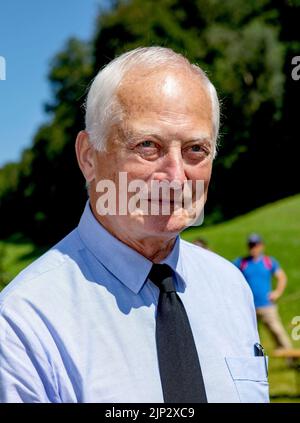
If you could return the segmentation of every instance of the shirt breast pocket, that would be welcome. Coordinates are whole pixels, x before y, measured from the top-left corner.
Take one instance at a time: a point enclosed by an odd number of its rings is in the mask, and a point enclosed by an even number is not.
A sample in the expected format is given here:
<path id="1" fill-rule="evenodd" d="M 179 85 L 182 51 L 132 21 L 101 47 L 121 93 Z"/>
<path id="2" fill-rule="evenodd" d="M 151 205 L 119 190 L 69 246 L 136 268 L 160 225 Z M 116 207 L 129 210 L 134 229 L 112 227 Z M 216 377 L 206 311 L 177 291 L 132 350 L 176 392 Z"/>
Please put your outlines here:
<path id="1" fill-rule="evenodd" d="M 226 357 L 225 359 L 228 369 L 236 387 L 241 403 L 260 403 L 269 402 L 269 386 L 267 372 L 267 357 L 260 356 L 258 357 Z"/>

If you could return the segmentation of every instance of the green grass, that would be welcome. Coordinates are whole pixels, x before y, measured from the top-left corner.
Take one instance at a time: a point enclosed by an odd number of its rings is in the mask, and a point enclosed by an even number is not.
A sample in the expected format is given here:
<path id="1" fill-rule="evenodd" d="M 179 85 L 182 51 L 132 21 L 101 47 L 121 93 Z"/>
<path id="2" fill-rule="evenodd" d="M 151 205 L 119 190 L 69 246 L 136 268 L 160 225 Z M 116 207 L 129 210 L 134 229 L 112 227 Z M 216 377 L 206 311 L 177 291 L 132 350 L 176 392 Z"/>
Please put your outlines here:
<path id="1" fill-rule="evenodd" d="M 207 228 L 192 228 L 184 232 L 183 237 L 189 241 L 193 241 L 199 237 L 207 241 L 210 249 L 231 260 L 246 253 L 245 242 L 247 235 L 252 232 L 257 232 L 263 236 L 267 247 L 266 253 L 277 258 L 287 274 L 289 279 L 287 288 L 283 296 L 278 302 L 280 314 L 290 337 L 293 326 L 291 322 L 294 316 L 300 315 L 300 194 L 260 208 L 230 221 Z M 285 360 L 270 358 L 270 391 L 272 400 L 285 402 L 290 401 L 300 402 L 300 373 L 299 376 L 299 386 L 297 390 L 295 370 L 286 369 Z M 268 354 L 271 353 L 274 345 L 268 333 L 260 326 L 261 339 Z M 293 342 L 295 348 L 300 348 L 300 341 Z"/>
<path id="2" fill-rule="evenodd" d="M 16 276 L 17 274 L 45 251 L 46 250 L 42 248 L 38 248 L 32 243 L 23 239 L 19 236 L 14 236 L 8 240 L 0 241 L 0 290 Z"/>
<path id="3" fill-rule="evenodd" d="M 289 278 L 288 286 L 284 295 L 279 302 L 279 310 L 285 326 L 290 335 L 293 328 L 291 321 L 293 317 L 300 314 L 300 194 L 266 206 L 245 215 L 224 223 L 205 228 L 191 228 L 183 233 L 183 238 L 192 241 L 200 237 L 208 241 L 210 248 L 230 260 L 246 253 L 245 246 L 245 239 L 250 232 L 257 232 L 264 237 L 267 247 L 266 253 L 277 258 L 287 273 Z M 14 277 L 19 271 L 25 267 L 43 252 L 42 248 L 38 249 L 31 243 L 18 238 L 0 242 L 0 289 Z M 269 375 L 271 399 L 275 402 L 300 402 L 300 374 L 298 390 L 297 388 L 295 371 L 287 368 L 284 360 L 271 358 L 269 364 Z M 273 344 L 269 335 L 264 328 L 260 328 L 262 342 L 268 354 L 272 352 Z M 294 346 L 300 349 L 300 341 L 294 341 Z"/>

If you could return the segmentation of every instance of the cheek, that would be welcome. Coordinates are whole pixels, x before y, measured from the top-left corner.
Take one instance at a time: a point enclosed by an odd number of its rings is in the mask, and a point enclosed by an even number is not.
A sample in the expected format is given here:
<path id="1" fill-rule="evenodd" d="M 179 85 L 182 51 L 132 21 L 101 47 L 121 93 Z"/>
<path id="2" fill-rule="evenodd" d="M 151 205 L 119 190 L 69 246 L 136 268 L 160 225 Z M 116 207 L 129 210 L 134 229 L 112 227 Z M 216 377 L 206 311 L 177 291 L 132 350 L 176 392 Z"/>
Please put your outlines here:
<path id="1" fill-rule="evenodd" d="M 153 163 L 154 162 L 142 163 L 136 163 L 138 162 L 133 163 L 129 161 L 126 161 L 119 169 L 123 172 L 127 172 L 128 180 L 139 179 L 145 181 L 150 180 L 152 175 L 155 171 L 155 167 Z"/>
<path id="2" fill-rule="evenodd" d="M 108 153 L 96 162 L 95 172 L 97 180 L 102 180 L 106 179 L 117 183 L 119 179 L 119 172 L 125 172 L 130 173 L 126 166 L 126 162 L 119 154 L 113 153 Z"/>
<path id="3" fill-rule="evenodd" d="M 187 169 L 186 174 L 187 178 L 194 181 L 199 180 L 204 181 L 205 190 L 206 188 L 207 190 L 210 181 L 212 169 L 212 164 L 213 163 L 209 162 L 203 166 L 196 166 L 192 168 Z"/>

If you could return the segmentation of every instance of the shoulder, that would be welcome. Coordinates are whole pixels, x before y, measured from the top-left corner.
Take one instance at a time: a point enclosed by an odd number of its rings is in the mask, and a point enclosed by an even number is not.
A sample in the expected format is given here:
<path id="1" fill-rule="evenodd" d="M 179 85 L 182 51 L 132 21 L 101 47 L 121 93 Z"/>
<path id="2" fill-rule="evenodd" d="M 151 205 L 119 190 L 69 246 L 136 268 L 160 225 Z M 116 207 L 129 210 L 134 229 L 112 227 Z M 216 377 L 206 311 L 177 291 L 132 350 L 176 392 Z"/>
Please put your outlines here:
<path id="1" fill-rule="evenodd" d="M 239 268 L 234 264 L 228 260 L 214 252 L 195 245 L 181 239 L 181 251 L 182 257 L 185 263 L 188 263 L 189 268 L 192 268 L 195 274 L 203 274 L 210 283 L 214 284 L 217 288 L 225 291 L 229 291 L 233 289 L 236 294 L 240 293 L 252 302 L 252 294 L 248 284 Z"/>
<path id="2" fill-rule="evenodd" d="M 42 296 L 46 296 L 54 289 L 56 284 L 65 280 L 65 276 L 73 265 L 72 254 L 76 254 L 80 241 L 75 230 L 68 235 L 22 271 L 0 292 L 0 312 L 9 304 L 14 304 L 21 298 L 28 301 L 38 295 Z"/>
<path id="3" fill-rule="evenodd" d="M 232 263 L 236 266 L 239 267 L 242 265 L 243 261 L 247 260 L 246 259 L 245 257 L 238 257 L 234 259 Z"/>
<path id="4" fill-rule="evenodd" d="M 267 256 L 269 255 L 265 256 L 273 263 L 274 263 L 278 264 L 279 263 L 277 259 L 275 257 L 271 256 Z"/>
<path id="5" fill-rule="evenodd" d="M 181 240 L 181 249 L 184 260 L 192 261 L 196 263 L 200 266 L 204 266 L 214 273 L 216 274 L 225 272 L 225 274 L 230 274 L 239 277 L 241 276 L 241 273 L 233 263 L 221 256 L 214 252 L 201 247 L 195 245 L 187 241 Z"/>
<path id="6" fill-rule="evenodd" d="M 265 259 L 269 265 L 273 273 L 280 269 L 280 265 L 277 259 L 272 256 L 265 256 Z"/>

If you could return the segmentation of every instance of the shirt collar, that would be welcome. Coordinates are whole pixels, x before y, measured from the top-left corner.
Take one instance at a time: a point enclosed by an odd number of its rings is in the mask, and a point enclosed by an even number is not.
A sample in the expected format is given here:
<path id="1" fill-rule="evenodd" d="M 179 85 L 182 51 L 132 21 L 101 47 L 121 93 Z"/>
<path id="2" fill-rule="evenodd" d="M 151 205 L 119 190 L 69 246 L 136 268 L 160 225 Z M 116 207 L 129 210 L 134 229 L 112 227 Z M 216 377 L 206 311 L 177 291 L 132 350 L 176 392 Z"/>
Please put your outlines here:
<path id="1" fill-rule="evenodd" d="M 111 234 L 97 221 L 92 212 L 88 201 L 87 202 L 78 226 L 78 232 L 81 239 L 85 245 L 102 265 L 111 273 L 132 291 L 137 294 L 140 290 L 145 282 L 152 266 L 152 262 L 119 240 Z M 180 260 L 180 237 L 177 236 L 175 244 L 171 252 L 161 263 L 167 263 L 174 271 L 179 273 L 183 282 L 182 275 L 182 268 Z"/>

